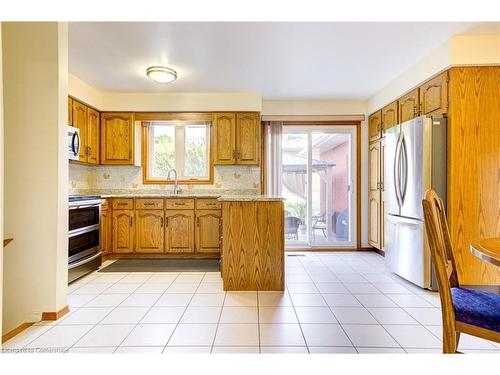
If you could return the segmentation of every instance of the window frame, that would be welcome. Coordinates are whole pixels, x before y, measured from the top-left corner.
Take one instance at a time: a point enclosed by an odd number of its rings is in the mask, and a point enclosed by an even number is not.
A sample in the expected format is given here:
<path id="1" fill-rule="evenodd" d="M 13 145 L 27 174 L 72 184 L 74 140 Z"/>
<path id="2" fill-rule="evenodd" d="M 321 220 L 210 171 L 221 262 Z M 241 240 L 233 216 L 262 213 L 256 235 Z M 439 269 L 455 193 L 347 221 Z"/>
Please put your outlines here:
<path id="1" fill-rule="evenodd" d="M 213 124 L 213 117 L 212 113 L 153 113 L 145 113 L 138 116 L 142 126 L 142 137 L 141 141 L 142 151 L 141 153 L 143 173 L 143 185 L 153 184 L 166 185 L 175 184 L 174 180 L 159 179 L 149 176 L 150 168 L 149 153 L 150 149 L 150 126 L 152 122 L 171 121 L 203 121 L 210 122 L 209 126 L 208 169 L 208 178 L 199 179 L 195 178 L 191 179 L 179 179 L 178 184 L 186 185 L 193 184 L 213 184 L 214 173 L 213 152 L 213 139 L 214 135 Z"/>

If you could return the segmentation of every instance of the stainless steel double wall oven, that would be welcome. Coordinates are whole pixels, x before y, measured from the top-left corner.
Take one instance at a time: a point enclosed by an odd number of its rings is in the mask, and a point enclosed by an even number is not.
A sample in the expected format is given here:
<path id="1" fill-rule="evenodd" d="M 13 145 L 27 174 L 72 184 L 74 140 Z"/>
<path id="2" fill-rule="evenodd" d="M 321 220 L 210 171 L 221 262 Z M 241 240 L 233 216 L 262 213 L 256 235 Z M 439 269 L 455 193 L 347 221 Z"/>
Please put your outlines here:
<path id="1" fill-rule="evenodd" d="M 100 196 L 69 196 L 69 224 L 68 263 L 68 282 L 71 282 L 94 270 L 98 269 L 102 262 L 102 254 L 100 248 L 100 218 L 102 201 Z"/>

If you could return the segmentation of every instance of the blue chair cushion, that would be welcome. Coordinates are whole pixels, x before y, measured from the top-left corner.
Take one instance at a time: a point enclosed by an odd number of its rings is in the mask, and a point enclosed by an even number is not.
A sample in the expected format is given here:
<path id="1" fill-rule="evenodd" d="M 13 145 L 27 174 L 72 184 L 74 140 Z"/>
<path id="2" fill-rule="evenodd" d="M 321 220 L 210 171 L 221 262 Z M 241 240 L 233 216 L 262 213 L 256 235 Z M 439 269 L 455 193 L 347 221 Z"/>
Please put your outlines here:
<path id="1" fill-rule="evenodd" d="M 493 331 L 500 332 L 500 294 L 497 294 L 481 291 L 464 288 L 451 288 L 452 297 L 456 320 L 461 322 L 480 327 Z"/>

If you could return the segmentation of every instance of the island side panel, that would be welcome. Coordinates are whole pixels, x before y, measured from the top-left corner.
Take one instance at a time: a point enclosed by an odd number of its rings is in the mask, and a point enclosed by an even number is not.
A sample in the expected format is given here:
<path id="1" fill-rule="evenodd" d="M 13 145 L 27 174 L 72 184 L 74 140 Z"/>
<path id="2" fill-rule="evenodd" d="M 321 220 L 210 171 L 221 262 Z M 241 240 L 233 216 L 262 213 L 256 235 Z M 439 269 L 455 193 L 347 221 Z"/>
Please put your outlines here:
<path id="1" fill-rule="evenodd" d="M 284 226 L 283 201 L 229 201 L 222 204 L 223 227 L 222 234 L 222 273 L 224 290 L 255 290 L 284 291 Z"/>

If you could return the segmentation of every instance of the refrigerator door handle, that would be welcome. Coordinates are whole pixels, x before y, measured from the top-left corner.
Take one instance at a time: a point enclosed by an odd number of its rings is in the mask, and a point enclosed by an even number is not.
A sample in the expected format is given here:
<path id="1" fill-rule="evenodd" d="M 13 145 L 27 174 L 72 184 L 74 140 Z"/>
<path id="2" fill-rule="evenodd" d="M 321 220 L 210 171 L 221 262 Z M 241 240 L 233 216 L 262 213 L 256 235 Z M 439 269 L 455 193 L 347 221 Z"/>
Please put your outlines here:
<path id="1" fill-rule="evenodd" d="M 400 157 L 400 161 L 402 169 L 403 174 L 401 179 L 400 177 L 400 189 L 401 205 L 403 205 L 405 198 L 407 189 L 408 175 L 408 155 L 406 141 L 403 133 L 401 138 Z"/>
<path id="2" fill-rule="evenodd" d="M 401 168 L 400 168 L 401 146 L 401 135 L 400 133 L 396 142 L 396 147 L 394 165 L 394 185 L 398 206 L 402 207 L 402 203 L 400 187 L 400 172 Z"/>

